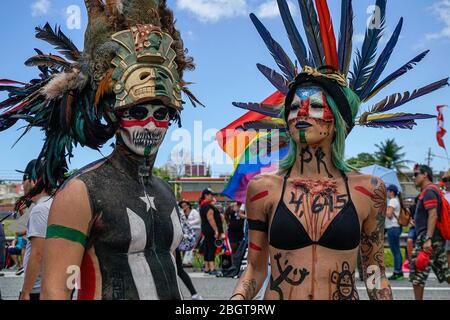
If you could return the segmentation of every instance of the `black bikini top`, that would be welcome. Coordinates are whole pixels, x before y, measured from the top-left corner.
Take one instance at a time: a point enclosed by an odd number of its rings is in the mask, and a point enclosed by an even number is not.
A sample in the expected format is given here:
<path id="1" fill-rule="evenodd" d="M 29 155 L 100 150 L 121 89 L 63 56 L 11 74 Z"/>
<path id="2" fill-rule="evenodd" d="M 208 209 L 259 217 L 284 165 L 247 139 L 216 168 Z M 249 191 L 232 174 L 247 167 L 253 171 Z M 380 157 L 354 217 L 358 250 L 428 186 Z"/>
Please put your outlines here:
<path id="1" fill-rule="evenodd" d="M 286 185 L 290 172 L 284 178 L 283 187 L 280 201 L 275 212 L 270 228 L 270 233 L 269 242 L 272 247 L 282 250 L 295 250 L 307 247 L 313 245 L 317 245 L 335 250 L 353 250 L 359 246 L 361 233 L 358 215 L 350 194 L 347 175 L 342 172 L 346 187 L 349 200 L 332 221 L 318 241 L 313 241 L 310 237 L 300 221 L 285 204 L 284 196 Z"/>

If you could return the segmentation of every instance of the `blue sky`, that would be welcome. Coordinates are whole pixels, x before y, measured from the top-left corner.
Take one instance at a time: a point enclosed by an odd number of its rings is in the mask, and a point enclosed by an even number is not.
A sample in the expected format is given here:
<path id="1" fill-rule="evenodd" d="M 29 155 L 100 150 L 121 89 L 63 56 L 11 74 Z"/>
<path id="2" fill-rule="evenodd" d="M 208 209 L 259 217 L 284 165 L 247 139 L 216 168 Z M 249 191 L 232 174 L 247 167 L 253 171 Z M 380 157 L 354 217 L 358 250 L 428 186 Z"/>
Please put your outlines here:
<path id="1" fill-rule="evenodd" d="M 275 68 L 275 64 L 248 17 L 248 12 L 255 12 L 290 55 L 294 57 L 273 0 L 168 0 L 169 6 L 174 9 L 178 28 L 181 32 L 190 54 L 194 57 L 198 69 L 185 75 L 185 80 L 196 83 L 190 88 L 207 107 L 194 109 L 187 103 L 183 116 L 183 127 L 193 133 L 195 121 L 202 121 L 203 130 L 210 129 L 210 133 L 222 128 L 245 112 L 231 106 L 232 101 L 261 101 L 275 90 L 259 73 L 254 64 L 258 62 Z M 379 95 L 373 102 L 377 102 L 389 94 L 415 89 L 450 75 L 450 60 L 448 54 L 450 47 L 450 0 L 392 0 L 388 1 L 387 32 L 389 36 L 402 15 L 405 19 L 402 36 L 384 74 L 386 75 L 426 49 L 431 49 L 431 53 L 416 68 Z M 48 23 L 61 25 L 66 34 L 82 49 L 86 22 L 83 0 L 23 0 L 19 1 L 1 1 L 0 6 L 0 25 L 2 45 L 0 52 L 0 77 L 25 81 L 37 75 L 36 69 L 23 66 L 23 61 L 34 54 L 33 48 L 39 48 L 47 52 L 57 53 L 50 46 L 34 38 L 34 27 Z M 388 130 L 356 128 L 347 141 L 346 156 L 350 157 L 362 152 L 373 152 L 376 144 L 393 137 L 404 147 L 407 159 L 424 163 L 429 147 L 435 155 L 444 156 L 445 152 L 435 143 L 436 120 L 427 120 L 420 123 L 413 131 L 392 129 Z M 32 131 L 11 150 L 12 145 L 20 133 L 14 129 L 20 129 L 20 124 L 6 132 L 0 133 L 0 178 L 19 177 L 11 173 L 15 169 L 22 169 L 30 159 L 37 156 L 42 145 L 43 134 L 37 130 Z M 403 107 L 398 111 L 435 113 L 436 104 L 450 104 L 450 89 L 446 88 Z M 354 0 L 355 24 L 355 47 L 360 47 L 365 26 L 368 18 L 367 9 L 375 0 Z M 78 168 L 102 156 L 96 151 L 78 148 L 70 168 Z M 156 165 L 161 166 L 166 162 L 172 150 L 179 142 L 171 141 L 172 127 L 161 148 Z M 67 23 L 67 9 L 73 5 L 81 7 L 81 28 L 70 29 Z M 340 1 L 332 0 L 329 3 L 335 27 L 339 25 Z M 214 175 L 232 172 L 231 164 L 219 165 L 211 163 Z M 432 163 L 435 170 L 445 170 L 449 167 L 446 159 L 435 158 Z M 296 21 L 301 22 L 296 1 L 292 1 Z M 211 138 L 203 143 L 204 148 L 214 142 Z M 109 154 L 110 148 L 105 146 L 102 153 Z M 450 138 L 446 136 L 445 140 L 450 147 Z M 446 111 L 445 115 L 450 118 L 450 112 Z M 5 94 L 0 94 L 0 98 L 5 98 Z"/>

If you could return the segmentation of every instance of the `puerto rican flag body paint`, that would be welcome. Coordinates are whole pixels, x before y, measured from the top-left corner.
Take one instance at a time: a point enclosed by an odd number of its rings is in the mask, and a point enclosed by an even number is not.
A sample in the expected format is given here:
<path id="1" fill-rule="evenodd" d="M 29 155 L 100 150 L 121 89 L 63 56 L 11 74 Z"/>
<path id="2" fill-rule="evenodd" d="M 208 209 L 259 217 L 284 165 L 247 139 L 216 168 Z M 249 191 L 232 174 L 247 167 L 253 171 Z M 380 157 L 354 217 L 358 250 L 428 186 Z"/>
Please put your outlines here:
<path id="1" fill-rule="evenodd" d="M 321 88 L 317 87 L 299 87 L 296 91 L 293 101 L 291 105 L 291 111 L 289 116 L 289 120 L 294 120 L 298 118 L 310 118 L 322 120 L 327 121 L 333 121 L 334 117 L 333 113 L 327 101 L 327 96 Z"/>

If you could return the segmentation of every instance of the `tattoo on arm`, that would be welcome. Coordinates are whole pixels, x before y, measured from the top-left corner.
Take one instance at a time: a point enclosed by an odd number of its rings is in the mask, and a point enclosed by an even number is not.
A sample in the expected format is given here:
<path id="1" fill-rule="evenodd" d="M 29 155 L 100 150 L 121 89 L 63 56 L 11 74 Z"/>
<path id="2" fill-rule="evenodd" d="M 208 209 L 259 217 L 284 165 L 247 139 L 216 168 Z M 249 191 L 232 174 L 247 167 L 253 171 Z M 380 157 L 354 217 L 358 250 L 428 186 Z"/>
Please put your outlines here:
<path id="1" fill-rule="evenodd" d="M 376 214 L 369 223 L 374 225 L 373 226 L 369 225 L 362 234 L 361 239 L 361 249 L 365 280 L 367 281 L 368 277 L 373 277 L 373 275 L 369 274 L 369 268 L 373 266 L 377 267 L 379 272 L 376 276 L 381 278 L 375 279 L 374 288 L 367 287 L 367 290 L 370 300 L 392 300 L 392 291 L 385 274 L 384 255 L 384 227 L 387 207 L 386 196 L 386 189 L 384 183 L 378 182 L 373 192 L 373 193 L 362 187 L 357 187 L 354 189 L 371 198 Z"/>
<path id="2" fill-rule="evenodd" d="M 244 295 L 246 298 L 246 300 L 250 300 L 253 299 L 257 292 L 256 291 L 256 280 L 254 279 L 249 279 L 251 280 L 246 280 L 241 283 L 243 284 L 241 284 L 244 291 Z"/>

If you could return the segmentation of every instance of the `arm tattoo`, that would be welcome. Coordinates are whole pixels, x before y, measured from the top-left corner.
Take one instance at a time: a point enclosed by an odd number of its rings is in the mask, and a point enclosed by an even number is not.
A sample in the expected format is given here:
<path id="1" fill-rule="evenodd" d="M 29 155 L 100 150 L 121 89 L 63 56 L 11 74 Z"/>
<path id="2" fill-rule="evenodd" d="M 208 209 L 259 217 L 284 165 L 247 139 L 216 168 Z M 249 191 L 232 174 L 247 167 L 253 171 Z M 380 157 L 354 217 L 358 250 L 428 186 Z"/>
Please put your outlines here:
<path id="1" fill-rule="evenodd" d="M 241 283 L 243 284 L 241 284 L 244 291 L 244 296 L 245 296 L 247 300 L 251 300 L 256 294 L 256 280 L 254 279 L 249 279 L 251 280 L 246 280 Z"/>

